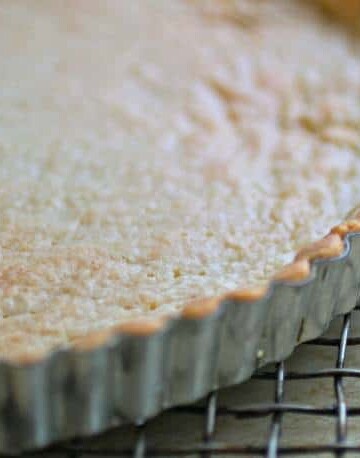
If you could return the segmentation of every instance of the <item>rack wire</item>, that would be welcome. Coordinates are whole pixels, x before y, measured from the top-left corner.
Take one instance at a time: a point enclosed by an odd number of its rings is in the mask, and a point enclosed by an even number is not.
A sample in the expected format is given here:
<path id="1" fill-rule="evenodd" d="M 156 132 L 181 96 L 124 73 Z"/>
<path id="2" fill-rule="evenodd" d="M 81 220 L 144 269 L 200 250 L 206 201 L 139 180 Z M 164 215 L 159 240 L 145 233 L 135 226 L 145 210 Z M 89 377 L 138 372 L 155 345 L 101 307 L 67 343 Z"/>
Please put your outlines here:
<path id="1" fill-rule="evenodd" d="M 355 314 L 360 315 L 359 306 L 354 311 L 344 316 L 338 334 L 334 337 L 322 337 L 305 344 L 309 355 L 318 347 L 334 350 L 334 364 L 329 367 L 317 367 L 318 362 L 313 360 L 314 370 L 289 370 L 287 361 L 280 362 L 272 367 L 261 370 L 254 375 L 254 379 L 263 381 L 272 393 L 273 401 L 234 406 L 221 402 L 219 392 L 212 392 L 203 403 L 176 408 L 171 410 L 180 424 L 186 416 L 196 417 L 202 425 L 202 430 L 198 435 L 200 439 L 192 443 L 174 441 L 167 445 L 152 445 L 151 432 L 146 424 L 136 428 L 132 445 L 110 445 L 93 447 L 89 440 L 77 440 L 53 447 L 39 454 L 23 455 L 29 457 L 61 457 L 65 458 L 126 457 L 142 458 L 149 457 L 194 457 L 207 458 L 231 456 L 261 456 L 269 458 L 275 458 L 279 456 L 332 456 L 337 458 L 360 453 L 360 441 L 352 440 L 348 437 L 349 418 L 360 417 L 360 327 L 358 331 L 359 335 L 353 335 L 352 324 Z M 328 417 L 335 421 L 334 431 L 329 430 L 324 441 L 311 441 L 292 444 L 290 440 L 284 441 L 284 422 L 289 414 L 311 418 L 318 417 Z M 301 380 L 315 384 L 319 383 L 319 379 L 327 379 L 333 382 L 333 394 L 326 405 L 311 404 L 312 399 L 308 397 L 300 402 L 288 402 L 285 395 L 288 385 L 297 380 Z M 254 445 L 252 440 L 245 442 L 241 435 L 241 420 L 255 418 L 270 421 L 267 436 L 262 445 Z M 239 431 L 238 440 L 230 442 L 217 440 L 217 422 L 222 417 L 230 418 L 237 423 Z M 347 401 L 345 382 L 348 378 L 358 382 L 359 397 L 356 404 L 356 398 L 351 402 Z M 359 346 L 359 366 L 349 367 L 345 365 L 349 348 Z M 111 434 L 127 436 L 127 430 L 123 427 Z"/>

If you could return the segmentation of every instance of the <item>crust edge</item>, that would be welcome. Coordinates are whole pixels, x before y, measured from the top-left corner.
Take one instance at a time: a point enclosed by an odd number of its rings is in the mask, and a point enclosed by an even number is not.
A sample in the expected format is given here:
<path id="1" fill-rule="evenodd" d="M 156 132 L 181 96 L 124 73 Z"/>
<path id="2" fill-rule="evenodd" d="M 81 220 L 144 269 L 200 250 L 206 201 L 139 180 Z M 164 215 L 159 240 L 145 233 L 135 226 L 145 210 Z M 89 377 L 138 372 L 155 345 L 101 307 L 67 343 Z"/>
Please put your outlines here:
<path id="1" fill-rule="evenodd" d="M 285 266 L 271 278 L 264 287 L 254 287 L 231 291 L 223 295 L 212 298 L 199 299 L 188 303 L 182 310 L 180 317 L 191 320 L 203 319 L 219 310 L 224 301 L 233 300 L 251 304 L 264 298 L 269 290 L 270 285 L 272 281 L 289 282 L 300 282 L 306 280 L 311 274 L 311 263 L 317 260 L 324 260 L 340 256 L 344 249 L 344 238 L 348 233 L 360 232 L 360 211 L 348 216 L 351 218 L 333 227 L 325 237 L 301 248 L 296 255 L 293 262 Z M 81 352 L 92 351 L 105 345 L 110 342 L 112 338 L 119 334 L 131 336 L 145 337 L 153 335 L 164 330 L 170 318 L 169 315 L 155 318 L 131 320 L 100 331 L 94 331 L 69 343 L 74 351 Z M 27 365 L 39 363 L 48 356 L 57 351 L 56 350 L 48 352 L 26 353 L 5 361 L 11 364 L 22 364 Z"/>
<path id="2" fill-rule="evenodd" d="M 357 217 L 333 227 L 328 235 L 321 239 L 301 248 L 295 257 L 293 262 L 285 266 L 269 280 L 268 284 L 263 287 L 258 287 L 248 288 L 231 291 L 223 295 L 210 298 L 195 300 L 187 304 L 183 309 L 180 316 L 187 319 L 201 319 L 216 312 L 222 303 L 227 300 L 235 300 L 252 303 L 260 300 L 266 296 L 269 286 L 272 280 L 288 282 L 302 281 L 309 277 L 311 273 L 311 262 L 320 259 L 329 259 L 340 256 L 344 249 L 343 238 L 349 233 L 356 232 L 360 232 L 360 213 Z M 114 327 L 115 332 L 120 332 L 133 335 L 147 335 L 152 334 L 161 330 L 167 322 L 166 316 L 162 319 L 157 318 L 155 319 L 130 321 Z"/>

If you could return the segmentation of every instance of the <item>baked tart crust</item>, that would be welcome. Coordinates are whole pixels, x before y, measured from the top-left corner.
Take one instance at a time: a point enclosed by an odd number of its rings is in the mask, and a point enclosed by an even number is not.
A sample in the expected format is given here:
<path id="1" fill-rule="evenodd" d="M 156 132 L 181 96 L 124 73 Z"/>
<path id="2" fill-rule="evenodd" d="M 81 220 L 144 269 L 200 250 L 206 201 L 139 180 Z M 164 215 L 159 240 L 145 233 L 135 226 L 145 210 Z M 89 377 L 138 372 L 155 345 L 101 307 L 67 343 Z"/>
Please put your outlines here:
<path id="1" fill-rule="evenodd" d="M 311 262 L 340 256 L 344 249 L 343 239 L 347 234 L 360 231 L 360 213 L 355 209 L 344 222 L 335 226 L 326 237 L 300 248 L 305 241 L 318 239 L 325 229 L 342 220 L 342 214 L 355 205 L 360 171 L 358 123 L 360 115 L 353 98 L 360 93 L 360 59 L 352 33 L 322 16 L 316 8 L 301 1 L 223 2 L 159 1 L 155 4 L 111 2 L 102 10 L 96 2 L 79 2 L 71 11 L 60 5 L 42 6 L 36 33 L 26 27 L 36 13 L 4 2 L 0 31 L 9 47 L 7 69 L 2 81 L 5 140 L 0 146 L 0 247 L 1 357 L 20 362 L 35 362 L 63 344 L 83 352 L 105 344 L 115 333 L 142 336 L 161 332 L 173 315 L 193 320 L 206 318 L 227 301 L 255 302 L 267 296 L 270 281 L 301 282 L 311 275 Z M 14 73 L 30 68 L 28 83 L 13 89 Z M 19 54 L 10 43 L 24 50 Z M 73 47 L 63 46 L 67 39 Z M 117 26 L 121 16 L 123 28 Z"/>

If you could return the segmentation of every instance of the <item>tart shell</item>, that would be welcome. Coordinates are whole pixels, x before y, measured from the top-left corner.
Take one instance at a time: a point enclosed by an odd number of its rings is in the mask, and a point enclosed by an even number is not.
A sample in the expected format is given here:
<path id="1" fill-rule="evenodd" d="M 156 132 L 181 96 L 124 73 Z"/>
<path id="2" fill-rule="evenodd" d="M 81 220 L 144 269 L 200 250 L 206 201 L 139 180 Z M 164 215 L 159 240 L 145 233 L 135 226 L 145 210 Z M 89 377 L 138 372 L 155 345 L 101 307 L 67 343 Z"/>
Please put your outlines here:
<path id="1" fill-rule="evenodd" d="M 217 298 L 206 299 L 187 304 L 179 317 L 164 317 L 151 320 L 133 321 L 91 334 L 74 342 L 70 349 L 56 350 L 49 354 L 24 354 L 19 361 L 2 361 L 0 368 L 1 389 L 0 398 L 0 451 L 6 453 L 42 447 L 56 441 L 76 436 L 98 433 L 112 426 L 127 423 L 140 424 L 167 408 L 199 399 L 214 389 L 238 383 L 249 378 L 257 367 L 286 358 L 299 343 L 316 337 L 325 331 L 333 317 L 350 311 L 357 304 L 360 281 L 360 217 L 352 214 L 349 220 L 333 228 L 325 238 L 301 249 L 292 263 L 286 266 L 263 288 L 255 288 L 232 292 Z"/>

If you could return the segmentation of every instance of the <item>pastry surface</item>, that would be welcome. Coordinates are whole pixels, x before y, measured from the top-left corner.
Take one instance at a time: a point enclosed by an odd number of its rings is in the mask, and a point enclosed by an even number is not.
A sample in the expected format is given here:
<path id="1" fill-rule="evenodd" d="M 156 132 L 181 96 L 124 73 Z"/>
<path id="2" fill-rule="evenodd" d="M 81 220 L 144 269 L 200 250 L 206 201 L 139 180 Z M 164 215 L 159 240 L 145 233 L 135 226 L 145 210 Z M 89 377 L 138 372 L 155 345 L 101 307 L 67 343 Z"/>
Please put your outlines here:
<path id="1" fill-rule="evenodd" d="M 358 40 L 346 28 L 321 15 L 318 9 L 305 2 L 284 0 L 264 1 L 117 0 L 83 2 L 7 1 L 0 2 L 0 262 L 0 357 L 16 358 L 27 352 L 41 353 L 68 344 L 86 334 L 138 317 L 177 313 L 189 302 L 240 288 L 264 285 L 281 266 L 291 261 L 298 248 L 323 236 L 360 201 L 360 60 Z"/>

